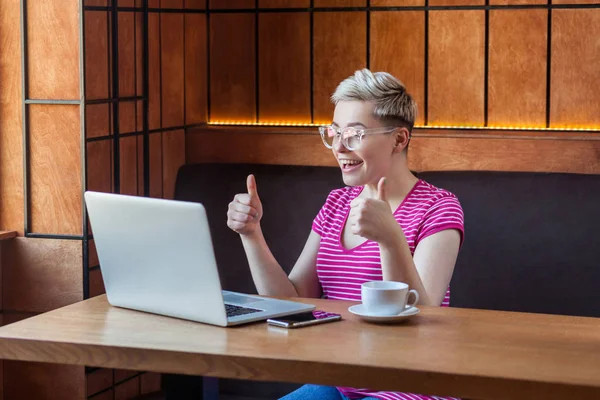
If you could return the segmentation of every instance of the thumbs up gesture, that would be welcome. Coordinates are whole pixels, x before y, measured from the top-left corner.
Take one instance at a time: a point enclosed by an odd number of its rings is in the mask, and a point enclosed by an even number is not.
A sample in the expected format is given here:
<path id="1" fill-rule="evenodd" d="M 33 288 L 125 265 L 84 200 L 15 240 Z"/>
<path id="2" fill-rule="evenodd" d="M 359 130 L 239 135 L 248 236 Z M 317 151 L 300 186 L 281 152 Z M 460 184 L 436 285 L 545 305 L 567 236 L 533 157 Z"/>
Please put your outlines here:
<path id="1" fill-rule="evenodd" d="M 376 198 L 355 198 L 351 203 L 351 208 L 347 223 L 352 233 L 381 244 L 384 244 L 392 238 L 398 229 L 399 225 L 394 217 L 387 198 L 387 190 L 385 184 L 385 177 L 378 182 L 378 190 Z"/>
<path id="2" fill-rule="evenodd" d="M 256 181 L 253 175 L 247 176 L 247 193 L 235 194 L 233 201 L 229 203 L 227 215 L 227 224 L 229 228 L 241 235 L 251 235 L 257 231 L 263 211 L 262 204 L 258 195 Z"/>

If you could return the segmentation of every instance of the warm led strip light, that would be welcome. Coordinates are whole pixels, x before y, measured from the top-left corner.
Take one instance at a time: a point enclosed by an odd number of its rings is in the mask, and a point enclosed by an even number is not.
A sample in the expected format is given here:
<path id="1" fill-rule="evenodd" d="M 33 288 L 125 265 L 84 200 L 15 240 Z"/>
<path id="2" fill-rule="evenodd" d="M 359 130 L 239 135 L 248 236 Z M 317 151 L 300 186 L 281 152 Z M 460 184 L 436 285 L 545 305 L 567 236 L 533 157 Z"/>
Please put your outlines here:
<path id="1" fill-rule="evenodd" d="M 510 126 L 490 126 L 486 127 L 462 125 L 455 126 L 451 125 L 415 125 L 415 128 L 432 129 L 449 129 L 472 130 L 495 130 L 518 131 L 543 131 L 558 132 L 562 131 L 577 132 L 600 132 L 600 128 L 570 128 L 572 127 L 556 128 L 528 127 Z M 208 122 L 208 125 L 221 126 L 245 126 L 250 127 L 254 126 L 271 127 L 316 127 L 325 125 L 323 124 L 300 123 L 286 122 L 276 123 L 240 122 L 217 121 Z"/>

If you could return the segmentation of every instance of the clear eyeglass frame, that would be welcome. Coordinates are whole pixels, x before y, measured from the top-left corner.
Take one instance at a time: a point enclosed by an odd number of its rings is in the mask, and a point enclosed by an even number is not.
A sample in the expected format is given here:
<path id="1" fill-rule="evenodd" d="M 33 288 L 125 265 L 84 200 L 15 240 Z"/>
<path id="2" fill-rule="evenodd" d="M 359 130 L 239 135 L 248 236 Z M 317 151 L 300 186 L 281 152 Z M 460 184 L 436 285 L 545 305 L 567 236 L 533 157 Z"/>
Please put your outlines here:
<path id="1" fill-rule="evenodd" d="M 352 151 L 359 149 L 362 143 L 363 138 L 367 135 L 384 134 L 394 131 L 397 127 L 365 128 L 358 128 L 352 127 L 340 128 L 330 125 L 326 126 L 321 126 L 318 128 L 323 142 L 325 146 L 330 149 L 334 147 L 341 140 L 343 145 L 347 150 Z"/>

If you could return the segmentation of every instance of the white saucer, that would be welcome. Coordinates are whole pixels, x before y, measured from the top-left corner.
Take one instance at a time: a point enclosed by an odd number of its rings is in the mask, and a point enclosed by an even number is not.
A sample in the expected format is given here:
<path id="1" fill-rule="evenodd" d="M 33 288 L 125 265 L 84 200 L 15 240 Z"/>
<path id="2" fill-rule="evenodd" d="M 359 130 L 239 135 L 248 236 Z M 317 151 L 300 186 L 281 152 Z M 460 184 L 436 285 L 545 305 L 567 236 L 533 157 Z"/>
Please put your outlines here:
<path id="1" fill-rule="evenodd" d="M 349 307 L 349 311 L 354 314 L 369 322 L 384 323 L 394 323 L 404 321 L 411 317 L 419 314 L 420 310 L 416 307 L 411 307 L 407 309 L 401 313 L 397 315 L 389 316 L 381 316 L 369 314 L 363 304 L 357 304 Z"/>

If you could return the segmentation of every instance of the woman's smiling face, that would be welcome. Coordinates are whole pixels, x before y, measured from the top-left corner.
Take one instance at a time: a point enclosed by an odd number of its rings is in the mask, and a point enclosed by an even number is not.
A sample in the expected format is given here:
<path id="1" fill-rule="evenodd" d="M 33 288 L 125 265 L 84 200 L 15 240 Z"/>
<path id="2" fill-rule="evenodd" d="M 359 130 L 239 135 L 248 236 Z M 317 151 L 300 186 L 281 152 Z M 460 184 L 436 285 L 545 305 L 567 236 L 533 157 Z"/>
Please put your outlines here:
<path id="1" fill-rule="evenodd" d="M 396 141 L 395 135 L 390 133 L 386 134 L 376 134 L 370 135 L 366 133 L 363 138 L 359 147 L 353 151 L 349 150 L 342 144 L 342 140 L 338 140 L 333 144 L 332 151 L 337 160 L 342 172 L 344 183 L 349 186 L 361 186 L 369 184 L 377 184 L 380 178 L 388 175 L 391 167 Z M 349 127 L 361 129 L 386 128 L 375 116 L 373 103 L 362 101 L 339 101 L 335 108 L 332 125 L 341 130 Z"/>

